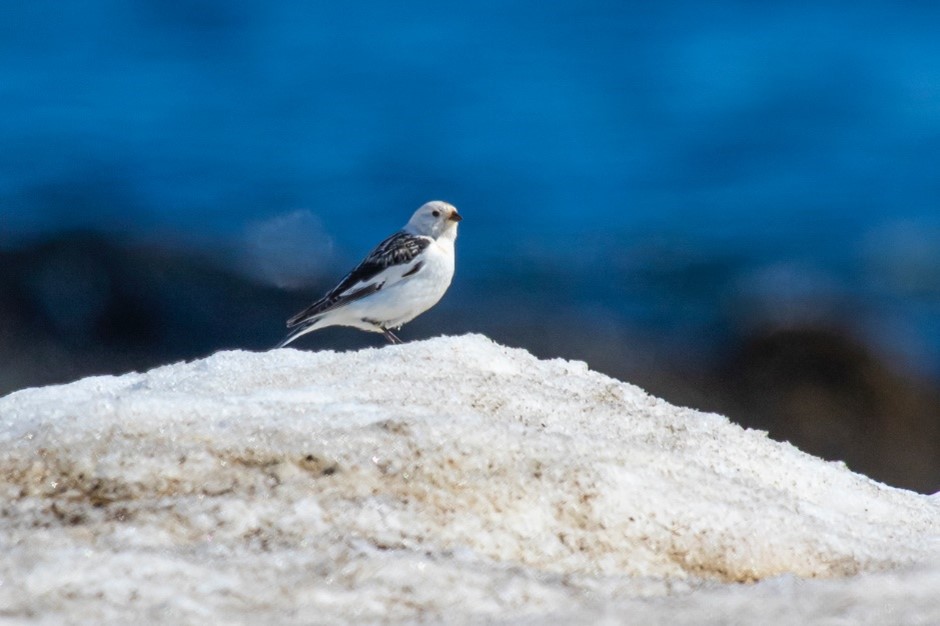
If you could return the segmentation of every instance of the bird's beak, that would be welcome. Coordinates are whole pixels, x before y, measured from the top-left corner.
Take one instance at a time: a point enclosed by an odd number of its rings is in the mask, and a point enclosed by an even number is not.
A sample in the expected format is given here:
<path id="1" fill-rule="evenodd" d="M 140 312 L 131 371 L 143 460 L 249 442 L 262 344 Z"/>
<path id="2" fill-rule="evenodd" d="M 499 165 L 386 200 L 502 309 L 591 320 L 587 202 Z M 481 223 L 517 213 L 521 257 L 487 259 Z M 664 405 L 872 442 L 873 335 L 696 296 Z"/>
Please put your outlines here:
<path id="1" fill-rule="evenodd" d="M 458 213 L 455 211 L 450 215 L 449 220 L 455 222 L 459 222 L 462 220 L 462 216 Z"/>

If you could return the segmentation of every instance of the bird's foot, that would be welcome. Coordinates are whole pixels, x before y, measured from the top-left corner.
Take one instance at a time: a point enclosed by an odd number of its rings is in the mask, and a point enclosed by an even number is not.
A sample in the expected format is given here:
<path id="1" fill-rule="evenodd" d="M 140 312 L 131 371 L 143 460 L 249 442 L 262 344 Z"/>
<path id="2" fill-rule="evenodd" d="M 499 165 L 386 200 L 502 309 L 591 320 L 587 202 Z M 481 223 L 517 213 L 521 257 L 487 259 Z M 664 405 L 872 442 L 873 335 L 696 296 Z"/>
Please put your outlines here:
<path id="1" fill-rule="evenodd" d="M 392 344 L 403 344 L 402 340 L 398 337 L 391 331 L 387 329 L 383 328 L 383 333 L 386 339 Z"/>

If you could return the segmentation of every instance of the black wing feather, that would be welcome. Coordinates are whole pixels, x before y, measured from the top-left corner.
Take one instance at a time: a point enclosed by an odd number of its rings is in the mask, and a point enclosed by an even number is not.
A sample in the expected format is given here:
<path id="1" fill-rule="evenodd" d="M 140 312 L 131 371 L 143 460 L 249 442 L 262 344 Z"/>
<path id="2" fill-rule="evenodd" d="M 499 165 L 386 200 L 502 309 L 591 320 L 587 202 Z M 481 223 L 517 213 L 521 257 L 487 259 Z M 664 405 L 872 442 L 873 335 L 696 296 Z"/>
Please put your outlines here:
<path id="1" fill-rule="evenodd" d="M 290 328 L 303 323 L 312 317 L 326 312 L 364 297 L 381 289 L 384 283 L 368 285 L 350 292 L 348 290 L 359 283 L 368 281 L 384 270 L 391 266 L 409 263 L 421 252 L 430 245 L 432 239 L 403 232 L 398 232 L 382 242 L 332 290 L 308 307 L 288 320 L 286 327 Z"/>

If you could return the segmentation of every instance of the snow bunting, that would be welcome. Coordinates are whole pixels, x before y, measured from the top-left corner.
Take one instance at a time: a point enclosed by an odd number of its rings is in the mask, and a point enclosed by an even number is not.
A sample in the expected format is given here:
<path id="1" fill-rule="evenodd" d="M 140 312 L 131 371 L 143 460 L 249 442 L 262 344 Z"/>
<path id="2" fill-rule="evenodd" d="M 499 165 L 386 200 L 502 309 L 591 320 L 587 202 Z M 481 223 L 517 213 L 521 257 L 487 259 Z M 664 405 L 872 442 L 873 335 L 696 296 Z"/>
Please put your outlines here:
<path id="1" fill-rule="evenodd" d="M 348 326 L 371 332 L 382 332 L 391 343 L 402 343 L 392 330 L 399 328 L 436 304 L 448 289 L 454 273 L 457 225 L 462 218 L 454 206 L 442 201 L 431 201 L 420 207 L 402 229 L 382 242 L 334 288 L 307 308 L 288 320 L 287 326 L 294 329 L 275 348 L 280 348 L 309 332 L 331 326 Z"/>

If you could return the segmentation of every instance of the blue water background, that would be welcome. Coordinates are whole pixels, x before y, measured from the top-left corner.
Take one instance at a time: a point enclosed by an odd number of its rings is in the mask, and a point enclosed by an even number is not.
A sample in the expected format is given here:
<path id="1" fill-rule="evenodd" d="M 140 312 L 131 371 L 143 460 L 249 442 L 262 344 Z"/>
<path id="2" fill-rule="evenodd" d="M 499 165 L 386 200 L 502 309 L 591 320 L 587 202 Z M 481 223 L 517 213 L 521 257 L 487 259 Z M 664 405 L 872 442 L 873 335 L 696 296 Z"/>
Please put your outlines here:
<path id="1" fill-rule="evenodd" d="M 481 319 L 563 316 L 586 326 L 623 325 L 661 345 L 705 353 L 739 326 L 817 319 L 852 326 L 881 350 L 918 371 L 940 375 L 940 4 L 929 2 L 595 2 L 357 3 L 140 0 L 90 2 L 7 2 L 0 6 L 0 243 L 11 248 L 66 230 L 90 228 L 141 245 L 198 250 L 258 280 L 291 287 L 339 274 L 429 198 L 450 200 L 462 211 L 458 277 L 449 301 Z"/>

